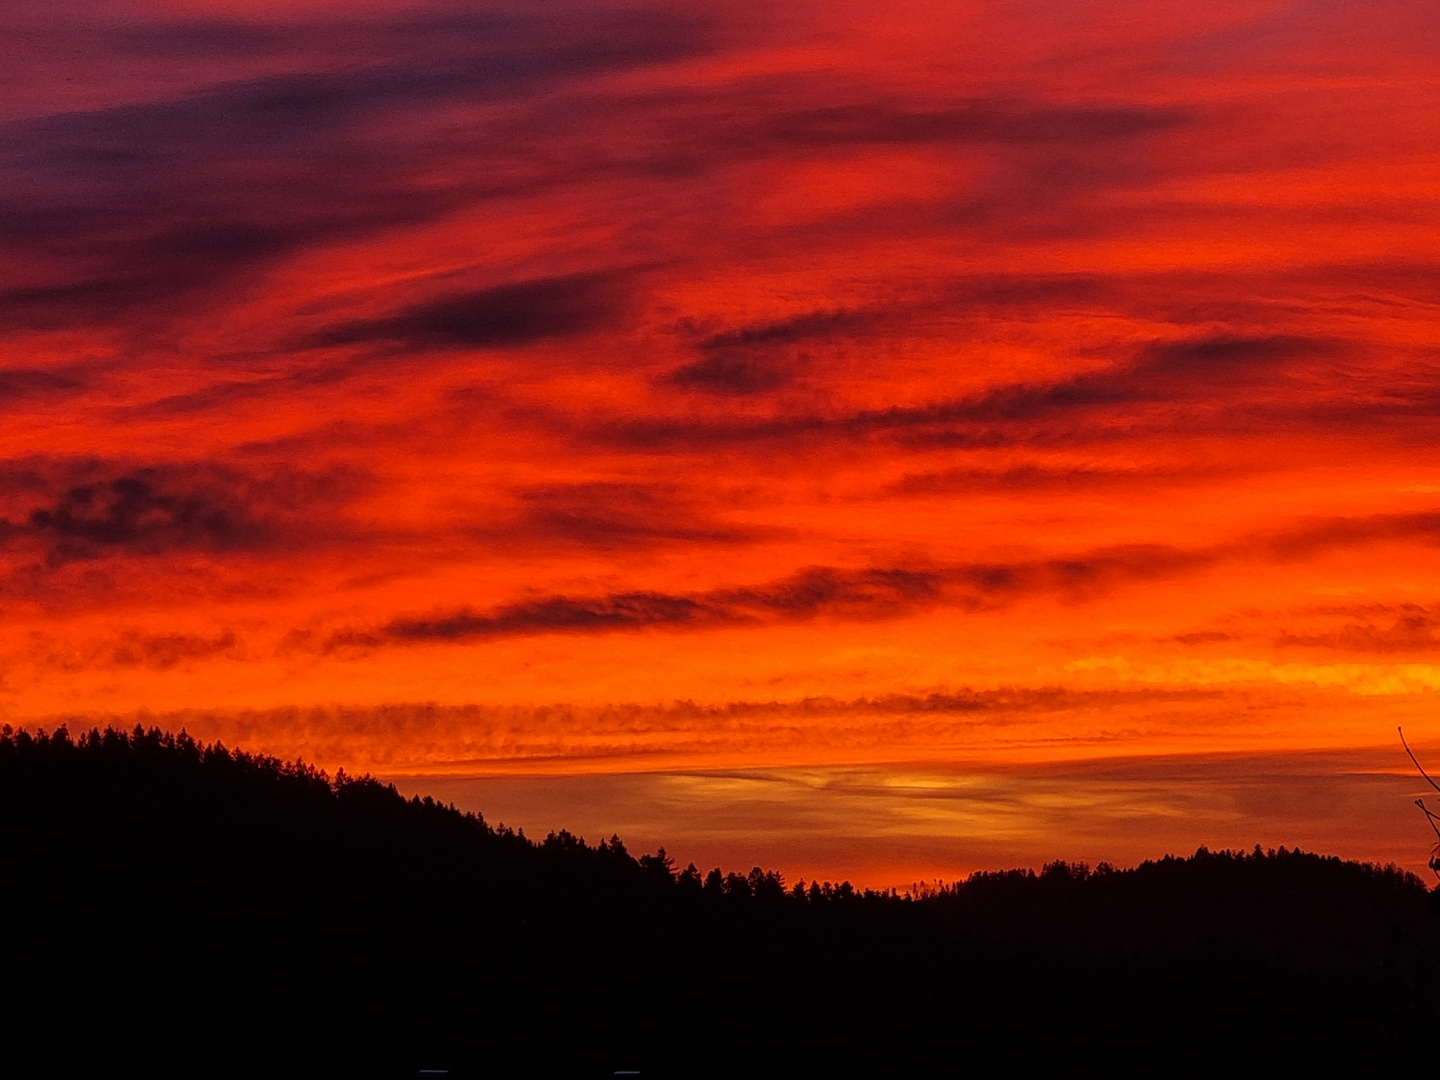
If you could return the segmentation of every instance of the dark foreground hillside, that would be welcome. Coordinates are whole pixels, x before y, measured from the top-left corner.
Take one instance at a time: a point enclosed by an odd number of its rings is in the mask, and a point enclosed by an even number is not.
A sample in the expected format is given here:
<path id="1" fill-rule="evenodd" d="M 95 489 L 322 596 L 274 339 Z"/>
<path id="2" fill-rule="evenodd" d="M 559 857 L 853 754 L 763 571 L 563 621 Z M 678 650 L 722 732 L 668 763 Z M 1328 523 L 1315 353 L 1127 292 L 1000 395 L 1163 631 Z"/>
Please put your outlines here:
<path id="1" fill-rule="evenodd" d="M 914 899 L 827 886 L 786 889 L 778 875 L 678 872 L 662 856 L 632 857 L 617 840 L 590 847 L 565 834 L 538 843 L 370 781 L 339 778 L 154 732 L 31 735 L 5 730 L 0 738 L 0 910 L 5 975 L 0 1070 L 8 1075 L 407 1076 L 444 1068 L 454 1077 L 597 1076 L 638 1069 L 642 1077 L 974 1075 L 1076 1068 L 1196 1075 L 1237 1068 L 1381 1068 L 1430 1063 L 1440 999 L 1440 938 L 1430 896 L 1413 876 L 1299 852 L 1199 853 L 1123 871 L 1054 865 L 1042 871 L 983 875 Z"/>

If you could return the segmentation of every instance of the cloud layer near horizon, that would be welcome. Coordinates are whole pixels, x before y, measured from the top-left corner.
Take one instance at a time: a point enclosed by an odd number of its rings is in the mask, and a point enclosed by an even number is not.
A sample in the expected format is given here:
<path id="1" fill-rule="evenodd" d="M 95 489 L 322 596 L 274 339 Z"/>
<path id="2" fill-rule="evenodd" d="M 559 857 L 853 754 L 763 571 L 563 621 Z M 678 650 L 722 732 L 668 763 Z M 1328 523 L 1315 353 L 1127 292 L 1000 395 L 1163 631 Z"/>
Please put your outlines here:
<path id="1" fill-rule="evenodd" d="M 247 716 L 246 742 L 359 762 L 575 761 L 663 753 L 675 768 L 942 755 L 1123 752 L 1373 745 L 1440 687 L 1440 479 L 1430 451 L 1440 437 L 1440 46 L 1427 5 L 1405 0 L 1363 10 L 1309 0 L 1213 4 L 795 4 L 782 21 L 754 4 L 417 4 L 25 2 L 0 11 L 9 54 L 0 79 L 0 711 L 15 720 L 81 715 Z M 930 709 L 897 707 L 882 724 L 868 703 L 977 700 L 996 694 L 1065 702 L 987 727 L 996 709 Z M 443 731 L 312 719 L 422 712 L 447 709 Z M 773 703 L 764 723 L 737 720 L 737 702 Z"/>

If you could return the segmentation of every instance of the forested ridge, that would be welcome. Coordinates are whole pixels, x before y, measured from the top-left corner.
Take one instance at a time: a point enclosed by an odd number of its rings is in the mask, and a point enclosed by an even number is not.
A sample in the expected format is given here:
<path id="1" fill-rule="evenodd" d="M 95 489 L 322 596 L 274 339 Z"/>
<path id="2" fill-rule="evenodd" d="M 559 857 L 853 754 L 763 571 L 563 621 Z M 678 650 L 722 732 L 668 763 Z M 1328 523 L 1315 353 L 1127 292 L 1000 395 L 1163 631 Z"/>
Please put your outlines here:
<path id="1" fill-rule="evenodd" d="M 1407 873 L 1296 851 L 1206 852 L 1119 869 L 1060 863 L 894 893 L 785 880 L 777 871 L 679 868 L 662 852 L 634 857 L 618 837 L 591 845 L 565 832 L 537 840 L 377 782 L 236 751 L 155 730 L 33 733 L 0 729 L 0 856 L 7 993 L 3 1053 L 12 1063 L 44 1059 L 47 1074 L 416 1076 L 421 1069 L 448 1069 L 451 1076 L 601 1076 L 636 1068 L 646 1077 L 875 1075 L 907 1060 L 952 1062 L 955 1076 L 988 1064 L 1063 1062 L 1089 1055 L 1181 1073 L 1244 1063 L 1391 1065 L 1424 1060 L 1440 1027 L 1440 924 L 1425 884 Z"/>

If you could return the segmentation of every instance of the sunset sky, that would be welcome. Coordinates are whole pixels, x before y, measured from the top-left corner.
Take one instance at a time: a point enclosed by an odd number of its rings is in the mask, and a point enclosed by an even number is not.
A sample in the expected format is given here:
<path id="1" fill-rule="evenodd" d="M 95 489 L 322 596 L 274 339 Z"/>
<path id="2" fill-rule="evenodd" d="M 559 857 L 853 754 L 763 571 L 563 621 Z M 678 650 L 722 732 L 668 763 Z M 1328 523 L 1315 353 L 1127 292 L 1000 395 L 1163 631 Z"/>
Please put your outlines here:
<path id="1" fill-rule="evenodd" d="M 435 794 L 536 835 L 561 826 L 698 861 L 888 884 L 1061 858 L 1131 862 L 1174 850 L 1281 843 L 1423 869 L 1430 837 L 1395 727 L 1440 766 L 1440 32 L 1433 2 L 857 2 L 378 2 L 374 0 L 11 0 L 0 7 L 0 716 L 14 725 L 154 724 Z"/>

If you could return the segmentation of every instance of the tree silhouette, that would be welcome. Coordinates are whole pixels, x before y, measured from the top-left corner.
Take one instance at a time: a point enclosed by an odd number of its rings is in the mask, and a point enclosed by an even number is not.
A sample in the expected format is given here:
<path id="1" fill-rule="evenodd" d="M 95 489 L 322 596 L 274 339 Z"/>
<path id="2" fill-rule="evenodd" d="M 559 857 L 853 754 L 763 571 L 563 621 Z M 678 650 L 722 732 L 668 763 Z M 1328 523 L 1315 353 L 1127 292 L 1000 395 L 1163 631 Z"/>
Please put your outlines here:
<path id="1" fill-rule="evenodd" d="M 0 1056 L 8 1075 L 411 1076 L 440 1062 L 462 1077 L 601 1077 L 638 1066 L 645 1078 L 871 1076 L 892 1073 L 898 1048 L 918 1062 L 962 1054 L 967 1072 L 1013 1070 L 1018 1049 L 1035 1068 L 1073 1065 L 1075 1046 L 1096 1043 L 1140 1072 L 1184 1049 L 1189 1073 L 1229 1072 L 1254 1045 L 1196 1034 L 1264 1026 L 1278 1033 L 1246 1067 L 1396 1070 L 1428 1054 L 1440 1029 L 1440 924 L 1423 883 L 1412 874 L 1293 850 L 1199 851 L 1123 869 L 1058 861 L 1036 870 L 990 872 L 904 894 L 827 881 L 787 884 L 778 871 L 679 870 L 664 849 L 634 858 L 617 835 L 594 844 L 563 830 L 539 840 L 369 778 L 344 776 L 155 730 L 28 733 L 0 726 L 0 942 L 10 999 L 0 1007 Z"/>

